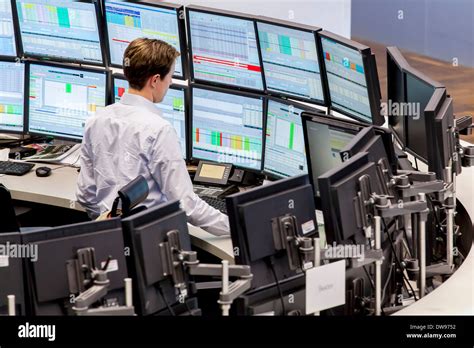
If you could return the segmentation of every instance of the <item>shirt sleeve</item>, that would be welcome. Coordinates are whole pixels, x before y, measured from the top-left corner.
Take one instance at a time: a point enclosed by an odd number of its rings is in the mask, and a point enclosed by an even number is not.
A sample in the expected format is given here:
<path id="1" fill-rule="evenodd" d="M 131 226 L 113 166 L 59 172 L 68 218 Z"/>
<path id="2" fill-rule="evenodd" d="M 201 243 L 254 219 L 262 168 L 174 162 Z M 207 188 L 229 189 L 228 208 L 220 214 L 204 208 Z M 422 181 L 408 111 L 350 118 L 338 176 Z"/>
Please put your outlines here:
<path id="1" fill-rule="evenodd" d="M 100 209 L 97 201 L 96 188 L 96 184 L 94 178 L 93 160 L 92 158 L 90 146 L 87 140 L 87 131 L 85 133 L 81 147 L 80 168 L 77 185 L 76 194 L 77 201 L 83 206 L 91 219 L 97 218 L 100 214 Z"/>
<path id="2" fill-rule="evenodd" d="M 182 158 L 179 141 L 175 131 L 170 125 L 163 128 L 151 145 L 150 154 L 149 170 L 161 189 L 167 200 L 180 200 L 181 206 L 186 213 L 188 220 L 191 224 L 202 228 L 210 233 L 217 235 L 229 235 L 229 224 L 228 217 L 212 207 L 202 200 L 194 193 L 192 183 L 187 170 L 185 162 Z"/>

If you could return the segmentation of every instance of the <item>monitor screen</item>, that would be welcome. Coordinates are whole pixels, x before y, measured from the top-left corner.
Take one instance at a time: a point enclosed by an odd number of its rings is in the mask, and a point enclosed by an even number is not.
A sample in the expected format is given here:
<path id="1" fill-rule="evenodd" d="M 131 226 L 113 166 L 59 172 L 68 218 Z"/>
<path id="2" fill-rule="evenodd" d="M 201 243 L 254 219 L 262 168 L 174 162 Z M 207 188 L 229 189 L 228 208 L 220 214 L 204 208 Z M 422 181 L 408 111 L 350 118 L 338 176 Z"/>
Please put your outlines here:
<path id="1" fill-rule="evenodd" d="M 185 92 L 184 88 L 174 87 L 170 87 L 162 102 L 154 105 L 161 111 L 163 118 L 170 122 L 176 131 L 180 142 L 183 158 L 186 158 L 186 150 L 187 146 L 186 137 L 186 111 Z M 129 86 L 127 80 L 118 77 L 114 77 L 114 98 L 115 102 L 119 102 L 124 93 L 128 91 Z"/>
<path id="2" fill-rule="evenodd" d="M 13 22 L 12 15 L 11 0 L 0 0 L 0 56 L 17 56 L 16 48 L 14 27 Z"/>
<path id="3" fill-rule="evenodd" d="M 271 92 L 281 93 L 305 99 L 324 103 L 324 98 L 318 57 L 314 32 L 289 28 L 284 26 L 265 23 L 261 22 L 257 22 L 261 53 L 267 89 Z"/>
<path id="4" fill-rule="evenodd" d="M 263 90 L 263 83 L 262 72 L 257 45 L 255 26 L 252 20 L 196 11 L 188 9 L 188 16 L 189 36 L 193 69 L 193 78 L 197 80 L 251 89 Z"/>
<path id="5" fill-rule="evenodd" d="M 23 63 L 5 62 L 0 62 L 0 131 L 4 131 L 23 132 L 24 112 L 24 81 L 25 67 Z"/>
<path id="6" fill-rule="evenodd" d="M 107 77 L 106 72 L 94 71 L 76 68 L 68 68 L 51 65 L 36 64 L 32 63 L 30 67 L 29 78 L 29 132 L 44 134 L 71 139 L 82 139 L 86 120 L 106 105 Z"/>
<path id="7" fill-rule="evenodd" d="M 322 36 L 321 39 L 327 77 L 327 81 L 330 95 L 331 107 L 352 117 L 365 122 L 372 123 L 372 116 L 369 98 L 366 75 L 363 60 L 363 54 L 356 49 L 349 47 L 329 38 Z"/>
<path id="8" fill-rule="evenodd" d="M 306 121 L 307 135 L 310 161 L 311 163 L 311 173 L 312 173 L 315 196 L 319 198 L 320 194 L 318 184 L 318 177 L 333 168 L 334 168 L 342 163 L 340 152 L 354 137 L 358 133 L 354 130 L 346 129 L 332 126 L 328 124 L 308 121 Z"/>
<path id="9" fill-rule="evenodd" d="M 231 163 L 237 166 L 257 170 L 261 170 L 263 130 L 263 97 L 250 97 L 232 93 L 222 92 L 198 88 L 193 88 L 192 113 L 192 158 L 207 160 L 223 163 Z"/>
<path id="10" fill-rule="evenodd" d="M 111 63 L 116 66 L 122 66 L 124 52 L 127 47 L 134 39 L 143 37 L 162 40 L 170 44 L 180 52 L 181 50 L 179 26 L 179 14 L 177 9 L 162 7 L 157 7 L 160 5 L 143 4 L 121 1 L 111 1 L 105 1 L 106 20 Z M 175 72 L 175 76 L 183 77 L 183 70 L 182 57 L 180 56 L 176 61 Z"/>
<path id="11" fill-rule="evenodd" d="M 34 56 L 97 64 L 103 64 L 100 38 L 97 17 L 97 7 L 93 2 L 64 0 L 16 0 L 21 37 L 24 52 L 25 56 Z"/>
<path id="12" fill-rule="evenodd" d="M 307 166 L 301 114 L 304 110 L 286 102 L 284 103 L 270 99 L 268 100 L 265 150 L 264 163 L 264 171 L 269 174 L 280 178 L 285 177 L 290 177 L 307 173 Z"/>

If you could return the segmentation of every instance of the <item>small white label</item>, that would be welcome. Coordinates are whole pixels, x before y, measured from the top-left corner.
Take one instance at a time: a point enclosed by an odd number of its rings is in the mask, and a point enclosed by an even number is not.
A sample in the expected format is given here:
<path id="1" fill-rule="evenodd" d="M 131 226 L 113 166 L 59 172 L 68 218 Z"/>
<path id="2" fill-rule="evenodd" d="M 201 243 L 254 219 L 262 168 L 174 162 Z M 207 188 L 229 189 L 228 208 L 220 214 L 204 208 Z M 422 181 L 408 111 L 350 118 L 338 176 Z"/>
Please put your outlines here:
<path id="1" fill-rule="evenodd" d="M 315 225 L 313 220 L 310 220 L 306 222 L 301 225 L 303 234 L 307 234 L 315 230 Z"/>
<path id="2" fill-rule="evenodd" d="M 106 273 L 117 271 L 118 271 L 119 267 L 118 266 L 118 261 L 116 260 L 111 260 L 106 270 L 105 269 Z M 101 262 L 101 268 L 102 268 L 106 265 L 106 261 L 102 261 L 104 262 Z"/>
<path id="3" fill-rule="evenodd" d="M 0 267 L 9 267 L 9 257 L 5 255 L 0 255 Z"/>
<path id="4" fill-rule="evenodd" d="M 310 314 L 345 304 L 345 260 L 341 260 L 306 271 L 306 314 Z"/>

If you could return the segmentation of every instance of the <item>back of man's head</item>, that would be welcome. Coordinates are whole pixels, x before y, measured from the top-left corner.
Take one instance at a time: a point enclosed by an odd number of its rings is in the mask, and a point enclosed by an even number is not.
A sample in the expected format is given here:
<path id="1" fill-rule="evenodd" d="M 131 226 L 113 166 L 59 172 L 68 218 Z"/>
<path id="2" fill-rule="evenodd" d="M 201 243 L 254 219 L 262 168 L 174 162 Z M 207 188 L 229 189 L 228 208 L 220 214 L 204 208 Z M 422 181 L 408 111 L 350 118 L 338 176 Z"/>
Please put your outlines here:
<path id="1" fill-rule="evenodd" d="M 144 38 L 139 38 L 131 42 L 124 53 L 123 68 L 124 74 L 129 83 L 130 87 L 137 90 L 141 90 L 145 86 L 148 79 L 152 76 L 159 74 L 162 80 L 169 73 L 176 58 L 181 55 L 173 46 L 161 40 Z"/>

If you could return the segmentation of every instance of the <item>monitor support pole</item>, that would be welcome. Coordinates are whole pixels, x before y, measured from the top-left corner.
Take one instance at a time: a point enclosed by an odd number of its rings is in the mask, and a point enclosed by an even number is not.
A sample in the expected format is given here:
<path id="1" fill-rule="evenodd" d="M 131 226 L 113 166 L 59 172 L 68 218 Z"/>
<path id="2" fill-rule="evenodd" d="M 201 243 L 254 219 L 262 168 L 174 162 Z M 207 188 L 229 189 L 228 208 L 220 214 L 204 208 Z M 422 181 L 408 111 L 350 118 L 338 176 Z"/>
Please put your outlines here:
<path id="1" fill-rule="evenodd" d="M 8 302 L 8 315 L 10 316 L 14 316 L 16 315 L 15 300 L 15 295 L 9 295 L 7 296 Z"/>

